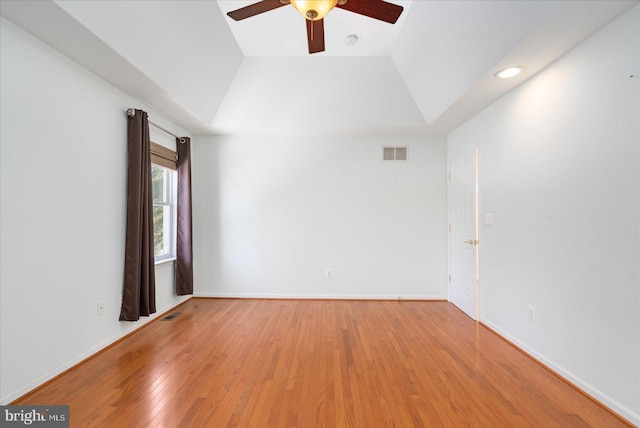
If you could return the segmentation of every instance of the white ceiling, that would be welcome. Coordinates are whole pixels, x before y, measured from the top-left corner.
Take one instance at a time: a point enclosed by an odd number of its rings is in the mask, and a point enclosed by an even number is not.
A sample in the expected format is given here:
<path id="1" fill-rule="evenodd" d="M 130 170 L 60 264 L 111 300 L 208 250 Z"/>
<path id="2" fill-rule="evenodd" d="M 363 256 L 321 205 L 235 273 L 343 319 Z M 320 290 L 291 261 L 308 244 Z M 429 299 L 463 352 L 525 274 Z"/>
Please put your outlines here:
<path id="1" fill-rule="evenodd" d="M 640 1 L 570 1 L 524 0 L 472 1 L 420 0 L 394 2 L 406 8 L 395 26 L 342 10 L 332 10 L 325 19 L 326 52 L 307 55 L 305 22 L 290 5 L 236 23 L 224 13 L 253 2 L 241 0 L 143 0 L 137 1 L 1 0 L 0 14 L 129 94 L 137 98 L 195 134 L 381 134 L 444 134 L 448 133 Z M 493 75 L 502 67 L 516 64 L 525 67 L 522 75 L 510 80 L 499 80 Z M 360 37 L 357 46 L 346 46 L 343 38 L 354 33 Z"/>

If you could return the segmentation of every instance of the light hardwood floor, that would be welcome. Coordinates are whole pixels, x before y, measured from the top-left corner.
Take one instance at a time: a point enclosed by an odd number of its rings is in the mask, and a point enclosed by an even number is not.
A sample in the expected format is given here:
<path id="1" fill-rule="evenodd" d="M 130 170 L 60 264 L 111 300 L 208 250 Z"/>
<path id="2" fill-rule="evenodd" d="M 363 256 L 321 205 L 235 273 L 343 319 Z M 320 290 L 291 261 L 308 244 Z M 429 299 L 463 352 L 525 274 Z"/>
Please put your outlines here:
<path id="1" fill-rule="evenodd" d="M 156 321 L 12 404 L 70 404 L 71 427 L 366 427 L 609 427 L 630 426 L 548 371 L 483 326 L 475 323 L 448 302 L 193 299 L 175 309 L 183 314 L 169 321 Z"/>

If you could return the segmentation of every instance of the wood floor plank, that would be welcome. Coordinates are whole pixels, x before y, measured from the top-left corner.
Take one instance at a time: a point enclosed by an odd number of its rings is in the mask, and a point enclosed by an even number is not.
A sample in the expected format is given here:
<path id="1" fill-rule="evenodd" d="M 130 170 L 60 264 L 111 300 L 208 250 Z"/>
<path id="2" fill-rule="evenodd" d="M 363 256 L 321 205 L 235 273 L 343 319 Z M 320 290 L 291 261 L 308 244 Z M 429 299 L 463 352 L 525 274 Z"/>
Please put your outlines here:
<path id="1" fill-rule="evenodd" d="M 193 299 L 180 307 L 181 315 L 170 321 L 156 321 L 12 404 L 69 404 L 72 427 L 358 427 L 618 427 L 631 426 L 566 383 L 483 326 L 476 324 L 448 302 Z"/>

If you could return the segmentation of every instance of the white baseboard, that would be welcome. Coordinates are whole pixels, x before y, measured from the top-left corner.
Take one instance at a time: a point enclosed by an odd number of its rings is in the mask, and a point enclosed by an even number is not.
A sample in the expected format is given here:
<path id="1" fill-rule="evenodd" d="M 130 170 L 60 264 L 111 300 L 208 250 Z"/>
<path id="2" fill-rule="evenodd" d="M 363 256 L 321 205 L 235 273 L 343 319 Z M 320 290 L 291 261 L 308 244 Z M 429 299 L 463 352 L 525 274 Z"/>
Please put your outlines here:
<path id="1" fill-rule="evenodd" d="M 193 297 L 220 298 L 259 299 L 313 299 L 317 300 L 321 299 L 336 300 L 421 300 L 425 301 L 442 300 L 447 300 L 447 295 L 359 295 L 310 294 L 299 294 L 243 293 L 206 292 L 204 293 L 196 293 Z"/>
<path id="2" fill-rule="evenodd" d="M 479 321 L 509 341 L 514 345 L 530 356 L 562 377 L 573 385 L 605 406 L 609 409 L 634 425 L 640 427 L 640 416 L 600 391 L 543 355 L 518 340 L 486 320 L 482 319 Z"/>

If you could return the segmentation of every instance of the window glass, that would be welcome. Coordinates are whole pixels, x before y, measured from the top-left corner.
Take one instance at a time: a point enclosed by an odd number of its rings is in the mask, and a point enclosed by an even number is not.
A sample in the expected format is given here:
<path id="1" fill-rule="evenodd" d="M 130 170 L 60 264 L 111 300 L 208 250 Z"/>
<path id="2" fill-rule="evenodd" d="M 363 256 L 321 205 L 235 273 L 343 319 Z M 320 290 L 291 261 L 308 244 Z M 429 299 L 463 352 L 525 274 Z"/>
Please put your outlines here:
<path id="1" fill-rule="evenodd" d="M 156 202 L 161 203 L 166 202 L 166 193 L 165 189 L 166 183 L 166 174 L 167 172 L 165 168 L 156 165 L 152 165 L 152 182 L 153 202 L 156 203 Z"/>
<path id="2" fill-rule="evenodd" d="M 168 259 L 175 257 L 175 195 L 176 172 L 164 167 L 152 164 L 152 182 L 153 204 L 154 253 L 156 262 Z"/>

